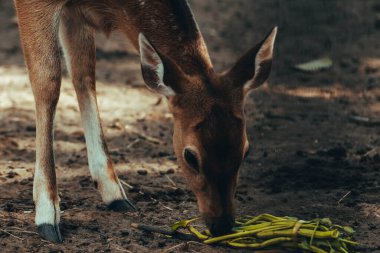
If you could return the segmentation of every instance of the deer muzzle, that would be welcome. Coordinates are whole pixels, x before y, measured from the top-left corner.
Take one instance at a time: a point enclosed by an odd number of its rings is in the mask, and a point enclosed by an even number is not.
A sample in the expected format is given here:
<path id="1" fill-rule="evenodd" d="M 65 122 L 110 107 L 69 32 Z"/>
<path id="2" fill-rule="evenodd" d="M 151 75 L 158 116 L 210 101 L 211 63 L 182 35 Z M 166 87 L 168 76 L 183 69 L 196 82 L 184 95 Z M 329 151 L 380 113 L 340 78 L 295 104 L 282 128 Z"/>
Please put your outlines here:
<path id="1" fill-rule="evenodd" d="M 207 227 L 208 227 L 212 235 L 217 236 L 225 234 L 231 232 L 232 228 L 233 227 L 235 218 L 233 214 L 225 214 L 221 216 L 213 216 L 203 215 L 203 218 Z"/>

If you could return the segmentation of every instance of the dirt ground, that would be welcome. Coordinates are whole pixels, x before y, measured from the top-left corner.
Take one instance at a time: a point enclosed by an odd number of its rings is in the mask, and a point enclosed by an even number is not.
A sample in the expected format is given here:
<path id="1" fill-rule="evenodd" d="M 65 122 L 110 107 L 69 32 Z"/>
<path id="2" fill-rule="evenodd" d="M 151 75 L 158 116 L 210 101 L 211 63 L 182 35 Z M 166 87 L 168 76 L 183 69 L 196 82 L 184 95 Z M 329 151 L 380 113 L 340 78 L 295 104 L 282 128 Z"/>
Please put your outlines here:
<path id="1" fill-rule="evenodd" d="M 248 133 L 253 150 L 242 168 L 237 195 L 238 214 L 252 214 L 269 213 L 311 219 L 317 217 L 329 217 L 336 223 L 353 226 L 357 231 L 355 238 L 361 243 L 360 252 L 380 252 L 380 4 L 378 0 L 357 1 L 353 0 L 291 0 L 221 0 L 215 1 L 191 0 L 190 3 L 204 36 L 216 68 L 221 71 L 230 66 L 239 55 L 259 41 L 276 23 L 279 27 L 272 73 L 266 85 L 252 93 L 247 101 Z M 172 121 L 165 102 L 145 88 L 140 73 L 138 57 L 122 36 L 115 34 L 108 40 L 100 34 L 98 38 L 98 57 L 97 74 L 99 103 L 106 137 L 113 161 L 121 178 L 134 188 L 125 187 L 129 197 L 141 211 L 137 215 L 109 212 L 96 191 L 89 176 L 85 145 L 74 91 L 66 73 L 62 86 L 55 127 L 55 145 L 58 180 L 61 199 L 63 244 L 54 245 L 42 240 L 35 232 L 32 193 L 32 179 L 35 156 L 35 141 L 34 103 L 24 64 L 12 1 L 0 1 L 0 252 L 244 252 L 234 249 L 207 246 L 193 243 L 187 244 L 158 235 L 143 233 L 130 228 L 131 221 L 165 226 L 198 215 L 195 198 L 186 185 L 177 166 L 171 145 Z M 331 69 L 311 74 L 293 70 L 292 65 L 323 56 L 330 56 L 334 63 Z M 153 137 L 154 141 L 143 139 L 143 135 Z"/>

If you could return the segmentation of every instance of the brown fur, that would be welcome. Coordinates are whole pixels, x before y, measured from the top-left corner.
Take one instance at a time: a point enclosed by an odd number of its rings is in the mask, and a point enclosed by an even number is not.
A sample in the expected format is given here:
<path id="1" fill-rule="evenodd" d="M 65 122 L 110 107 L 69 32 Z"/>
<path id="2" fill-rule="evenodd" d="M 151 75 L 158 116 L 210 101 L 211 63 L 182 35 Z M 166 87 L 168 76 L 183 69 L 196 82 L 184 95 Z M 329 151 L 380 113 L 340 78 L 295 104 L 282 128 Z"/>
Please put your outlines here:
<path id="1" fill-rule="evenodd" d="M 99 30 L 107 34 L 117 29 L 123 32 L 131 41 L 135 48 L 139 50 L 138 34 L 142 33 L 147 38 L 164 64 L 164 83 L 175 91 L 176 95 L 169 97 L 169 107 L 174 116 L 174 126 L 173 145 L 179 164 L 198 200 L 199 207 L 212 231 L 216 233 L 225 232 L 231 228 L 234 217 L 234 197 L 238 175 L 238 170 L 248 146 L 245 127 L 244 100 L 247 91 L 262 84 L 269 75 L 275 30 L 262 42 L 246 53 L 226 75 L 221 75 L 214 72 L 205 44 L 186 0 L 132 0 L 128 1 L 112 0 L 15 0 L 19 20 L 22 43 L 36 102 L 37 138 L 37 161 L 48 183 L 48 188 L 54 199 L 57 192 L 54 168 L 52 128 L 55 108 L 58 100 L 61 77 L 58 44 L 58 22 L 61 21 L 61 37 L 69 56 L 69 65 L 81 112 L 85 112 L 91 105 L 96 107 L 95 68 L 95 48 L 94 37 L 95 31 Z M 182 155 L 186 147 L 191 147 L 197 155 L 200 164 L 199 173 L 189 166 Z M 100 192 L 105 184 L 119 183 L 109 158 L 105 169 L 109 178 L 102 182 L 96 181 Z M 149 87 L 155 85 L 158 81 L 153 69 L 143 67 L 144 78 Z M 99 137 L 102 144 L 104 153 L 109 156 L 102 132 Z M 95 122 L 101 127 L 99 115 Z M 259 63 L 260 69 L 255 69 L 255 63 Z M 40 181 L 36 177 L 35 184 Z M 260 51 L 261 55 L 255 56 Z"/>

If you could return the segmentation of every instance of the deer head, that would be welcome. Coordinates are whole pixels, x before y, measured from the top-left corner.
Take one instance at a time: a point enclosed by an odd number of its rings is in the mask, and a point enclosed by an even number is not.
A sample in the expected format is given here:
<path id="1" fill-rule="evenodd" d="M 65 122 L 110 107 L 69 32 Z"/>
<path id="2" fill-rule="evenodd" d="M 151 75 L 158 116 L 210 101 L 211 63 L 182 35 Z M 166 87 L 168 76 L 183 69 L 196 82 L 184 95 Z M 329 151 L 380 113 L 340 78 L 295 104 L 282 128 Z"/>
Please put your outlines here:
<path id="1" fill-rule="evenodd" d="M 174 118 L 173 146 L 179 163 L 191 189 L 195 193 L 200 211 L 207 225 L 212 233 L 217 235 L 229 232 L 234 224 L 235 210 L 234 197 L 238 180 L 239 168 L 249 149 L 246 131 L 246 117 L 244 111 L 244 100 L 249 92 L 263 84 L 268 77 L 271 68 L 273 49 L 277 28 L 274 28 L 265 39 L 242 56 L 230 70 L 223 74 L 215 73 L 212 68 L 204 71 L 200 74 L 188 75 L 176 64 L 174 60 L 161 53 L 140 33 L 139 38 L 139 45 L 143 78 L 150 89 L 164 95 L 168 98 L 169 106 Z"/>

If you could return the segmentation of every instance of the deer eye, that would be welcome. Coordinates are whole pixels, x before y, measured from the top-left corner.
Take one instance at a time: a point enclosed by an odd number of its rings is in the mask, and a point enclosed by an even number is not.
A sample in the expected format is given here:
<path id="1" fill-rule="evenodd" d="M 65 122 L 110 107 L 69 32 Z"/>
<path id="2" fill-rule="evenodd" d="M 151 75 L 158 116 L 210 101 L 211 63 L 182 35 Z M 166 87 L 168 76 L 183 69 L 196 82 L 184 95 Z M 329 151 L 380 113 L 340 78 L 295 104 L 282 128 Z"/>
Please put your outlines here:
<path id="1" fill-rule="evenodd" d="M 189 166 L 197 172 L 199 172 L 199 164 L 196 153 L 192 150 L 188 148 L 185 148 L 183 154 L 185 160 Z"/>

